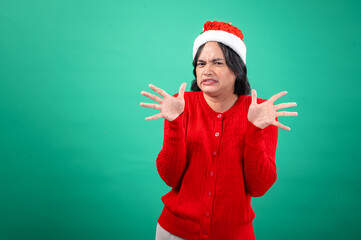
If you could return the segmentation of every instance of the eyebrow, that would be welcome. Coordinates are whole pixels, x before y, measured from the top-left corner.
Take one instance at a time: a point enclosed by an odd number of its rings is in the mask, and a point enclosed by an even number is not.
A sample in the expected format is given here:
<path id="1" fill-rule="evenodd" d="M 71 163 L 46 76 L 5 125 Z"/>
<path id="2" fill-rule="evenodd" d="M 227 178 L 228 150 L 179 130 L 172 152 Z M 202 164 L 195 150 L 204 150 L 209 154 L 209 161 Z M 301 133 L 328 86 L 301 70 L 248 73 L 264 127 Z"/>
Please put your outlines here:
<path id="1" fill-rule="evenodd" d="M 223 60 L 224 62 L 224 59 L 222 58 L 216 58 L 210 61 L 212 62 L 219 61 L 219 60 Z M 196 62 L 206 62 L 203 60 L 199 60 Z"/>

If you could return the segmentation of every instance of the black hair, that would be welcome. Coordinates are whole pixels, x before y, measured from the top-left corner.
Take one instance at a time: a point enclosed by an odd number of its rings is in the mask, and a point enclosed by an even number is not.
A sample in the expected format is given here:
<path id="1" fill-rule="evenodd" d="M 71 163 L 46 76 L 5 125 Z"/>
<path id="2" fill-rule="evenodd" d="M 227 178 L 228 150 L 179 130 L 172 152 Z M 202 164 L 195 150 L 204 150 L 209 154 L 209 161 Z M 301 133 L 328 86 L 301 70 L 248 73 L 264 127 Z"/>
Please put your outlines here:
<path id="1" fill-rule="evenodd" d="M 240 57 L 234 50 L 220 42 L 217 42 L 223 53 L 225 57 L 226 64 L 232 71 L 236 77 L 234 89 L 234 93 L 238 96 L 243 95 L 249 95 L 251 88 L 247 76 L 247 70 L 246 66 L 243 61 Z M 196 72 L 197 62 L 200 54 L 206 43 L 203 43 L 198 49 L 193 61 L 193 74 L 195 78 L 192 82 L 191 91 L 202 91 L 197 84 L 197 77 Z"/>

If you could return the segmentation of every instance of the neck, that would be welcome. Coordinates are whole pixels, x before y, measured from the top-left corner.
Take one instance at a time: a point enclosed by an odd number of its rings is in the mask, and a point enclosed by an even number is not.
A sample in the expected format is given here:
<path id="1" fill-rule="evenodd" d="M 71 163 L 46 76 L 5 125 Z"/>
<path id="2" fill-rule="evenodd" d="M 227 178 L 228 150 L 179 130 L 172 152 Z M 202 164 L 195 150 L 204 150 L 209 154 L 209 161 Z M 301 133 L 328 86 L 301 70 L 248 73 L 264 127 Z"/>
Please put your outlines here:
<path id="1" fill-rule="evenodd" d="M 238 97 L 236 94 L 232 94 L 225 96 L 210 96 L 206 94 L 203 91 L 203 95 L 206 101 L 211 108 L 216 112 L 222 113 L 226 111 L 232 107 L 235 103 L 237 101 Z"/>

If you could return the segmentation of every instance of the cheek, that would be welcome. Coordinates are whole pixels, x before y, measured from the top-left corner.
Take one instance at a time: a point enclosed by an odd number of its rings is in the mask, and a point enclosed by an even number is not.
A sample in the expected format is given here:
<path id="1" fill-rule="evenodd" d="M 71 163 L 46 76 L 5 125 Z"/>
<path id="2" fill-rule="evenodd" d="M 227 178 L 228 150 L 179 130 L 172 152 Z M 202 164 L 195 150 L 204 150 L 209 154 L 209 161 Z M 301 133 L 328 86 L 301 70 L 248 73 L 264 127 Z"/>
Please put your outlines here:
<path id="1" fill-rule="evenodd" d="M 230 80 L 230 81 L 234 83 L 236 78 L 236 77 L 233 72 L 230 71 L 226 73 L 226 78 Z"/>
<path id="2" fill-rule="evenodd" d="M 201 71 L 198 69 L 196 69 L 196 73 L 197 83 L 199 80 L 201 75 Z"/>
<path id="3" fill-rule="evenodd" d="M 199 75 L 199 71 L 197 68 L 195 72 L 196 74 L 195 78 L 196 77 L 195 81 L 196 79 L 196 83 L 199 88 L 200 86 L 200 84 L 199 79 L 200 81 Z"/>

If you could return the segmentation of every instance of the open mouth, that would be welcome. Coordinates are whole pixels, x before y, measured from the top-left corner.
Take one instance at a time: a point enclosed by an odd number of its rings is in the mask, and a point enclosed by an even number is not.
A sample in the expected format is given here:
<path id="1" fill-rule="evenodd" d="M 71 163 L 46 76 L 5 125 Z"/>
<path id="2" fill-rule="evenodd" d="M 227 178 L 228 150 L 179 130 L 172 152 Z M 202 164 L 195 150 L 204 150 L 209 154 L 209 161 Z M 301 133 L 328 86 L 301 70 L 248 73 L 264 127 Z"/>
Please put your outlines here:
<path id="1" fill-rule="evenodd" d="M 207 80 L 203 80 L 202 83 L 202 84 L 207 85 L 215 84 L 217 81 L 212 79 L 205 79 Z"/>

